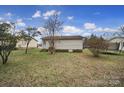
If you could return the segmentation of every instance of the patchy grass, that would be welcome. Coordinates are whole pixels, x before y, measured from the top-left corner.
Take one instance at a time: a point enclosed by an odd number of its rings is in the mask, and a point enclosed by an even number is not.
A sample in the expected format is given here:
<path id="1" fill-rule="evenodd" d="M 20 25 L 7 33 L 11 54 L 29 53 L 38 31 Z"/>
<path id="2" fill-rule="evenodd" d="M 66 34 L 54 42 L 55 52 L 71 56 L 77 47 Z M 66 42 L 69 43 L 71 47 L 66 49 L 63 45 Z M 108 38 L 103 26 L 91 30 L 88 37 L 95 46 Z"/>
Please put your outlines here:
<path id="1" fill-rule="evenodd" d="M 5 65 L 0 64 L 0 86 L 49 86 L 80 86 L 78 87 L 87 86 L 124 86 L 124 56 L 122 55 L 118 56 L 114 55 L 103 55 L 102 53 L 101 57 L 97 58 L 93 57 L 91 53 L 87 50 L 83 51 L 83 53 L 65 53 L 67 52 L 61 53 L 57 53 L 54 55 L 50 55 L 46 52 L 41 52 L 40 53 L 38 49 L 30 49 L 28 55 L 24 54 L 24 50 L 17 50 L 12 53 L 9 59 L 9 62 Z"/>

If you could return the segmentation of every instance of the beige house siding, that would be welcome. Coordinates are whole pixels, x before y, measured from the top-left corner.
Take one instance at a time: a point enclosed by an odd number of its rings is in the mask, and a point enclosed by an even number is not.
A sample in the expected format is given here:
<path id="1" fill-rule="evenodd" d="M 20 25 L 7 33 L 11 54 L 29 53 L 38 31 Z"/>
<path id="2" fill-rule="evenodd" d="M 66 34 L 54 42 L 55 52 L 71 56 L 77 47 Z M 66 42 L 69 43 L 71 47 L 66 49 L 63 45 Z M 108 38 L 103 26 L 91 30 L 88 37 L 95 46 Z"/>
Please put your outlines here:
<path id="1" fill-rule="evenodd" d="M 110 42 L 113 43 L 119 43 L 119 50 L 120 50 L 124 51 L 124 38 L 113 38 L 115 39 L 111 39 Z"/>
<path id="2" fill-rule="evenodd" d="M 27 41 L 21 40 L 17 42 L 16 47 L 19 48 L 25 48 L 26 46 L 26 42 Z M 36 48 L 37 46 L 37 41 L 33 39 L 32 39 L 29 44 L 29 48 Z"/>
<path id="3" fill-rule="evenodd" d="M 83 49 L 83 40 L 56 40 L 55 43 L 55 48 L 58 49 L 70 49 L 72 50 L 77 49 L 81 49 L 79 50 Z M 48 39 L 45 43 L 44 41 L 43 47 L 44 49 L 48 49 L 49 48 L 49 44 Z"/>

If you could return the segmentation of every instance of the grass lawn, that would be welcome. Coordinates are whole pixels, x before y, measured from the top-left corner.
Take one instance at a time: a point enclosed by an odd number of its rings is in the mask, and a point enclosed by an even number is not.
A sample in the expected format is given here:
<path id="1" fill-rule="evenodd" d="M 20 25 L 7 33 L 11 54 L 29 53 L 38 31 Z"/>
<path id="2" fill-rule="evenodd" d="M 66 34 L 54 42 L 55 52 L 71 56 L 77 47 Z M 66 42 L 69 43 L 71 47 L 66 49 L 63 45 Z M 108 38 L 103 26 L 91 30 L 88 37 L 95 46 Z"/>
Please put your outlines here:
<path id="1" fill-rule="evenodd" d="M 28 55 L 24 54 L 24 50 L 17 50 L 12 53 L 7 64 L 3 65 L 2 66 L 2 62 L 0 62 L 0 86 L 49 86 L 80 86 L 78 87 L 87 86 L 124 86 L 124 55 L 103 55 L 99 58 L 92 57 L 92 54 L 87 50 L 86 50 L 82 53 L 57 53 L 54 55 L 50 55 L 46 52 L 41 52 L 40 53 L 38 49 L 33 49 L 29 51 Z"/>

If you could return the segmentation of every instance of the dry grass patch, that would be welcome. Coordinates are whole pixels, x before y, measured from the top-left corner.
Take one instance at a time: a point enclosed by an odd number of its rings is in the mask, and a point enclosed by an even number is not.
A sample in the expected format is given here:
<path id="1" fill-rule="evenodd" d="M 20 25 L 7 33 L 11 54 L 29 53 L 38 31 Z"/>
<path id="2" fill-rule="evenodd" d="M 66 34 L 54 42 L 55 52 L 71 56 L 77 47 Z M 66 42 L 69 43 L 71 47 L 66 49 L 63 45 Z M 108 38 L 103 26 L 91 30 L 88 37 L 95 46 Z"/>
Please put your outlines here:
<path id="1" fill-rule="evenodd" d="M 96 58 L 92 57 L 92 55 L 89 51 L 85 50 L 84 53 L 57 53 L 54 55 L 50 55 L 46 52 L 40 52 L 36 49 L 29 50 L 29 54 L 25 55 L 23 50 L 17 50 L 13 52 L 8 63 L 9 64 L 4 65 L 0 64 L 0 86 L 81 86 L 124 86 L 124 60 L 124 56 L 108 55 L 101 55 L 101 57 L 100 58 Z"/>

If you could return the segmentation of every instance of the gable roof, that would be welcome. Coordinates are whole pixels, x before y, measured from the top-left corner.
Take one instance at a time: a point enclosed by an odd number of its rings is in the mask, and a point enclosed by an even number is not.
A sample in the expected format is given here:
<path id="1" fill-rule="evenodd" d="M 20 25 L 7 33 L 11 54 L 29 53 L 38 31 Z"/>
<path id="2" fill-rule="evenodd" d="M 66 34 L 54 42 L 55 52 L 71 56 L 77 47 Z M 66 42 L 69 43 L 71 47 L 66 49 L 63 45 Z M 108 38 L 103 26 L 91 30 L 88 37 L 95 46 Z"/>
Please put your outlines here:
<path id="1" fill-rule="evenodd" d="M 54 36 L 54 39 L 57 40 L 81 40 L 85 37 L 79 36 Z M 50 40 L 50 38 L 53 38 L 49 36 L 45 37 L 43 37 L 42 40 Z"/>
<path id="2" fill-rule="evenodd" d="M 37 42 L 39 41 L 34 38 L 31 39 L 35 40 Z"/>
<path id="3" fill-rule="evenodd" d="M 115 37 L 113 38 L 112 38 L 108 41 L 113 42 L 123 42 L 124 41 L 124 37 Z"/>
<path id="4" fill-rule="evenodd" d="M 124 38 L 124 37 L 113 37 L 115 38 L 111 38 L 110 41 L 114 39 L 119 39 L 123 40 Z"/>

